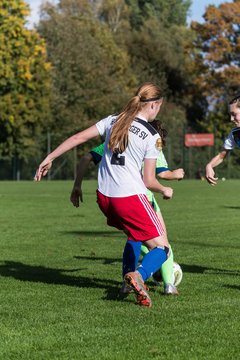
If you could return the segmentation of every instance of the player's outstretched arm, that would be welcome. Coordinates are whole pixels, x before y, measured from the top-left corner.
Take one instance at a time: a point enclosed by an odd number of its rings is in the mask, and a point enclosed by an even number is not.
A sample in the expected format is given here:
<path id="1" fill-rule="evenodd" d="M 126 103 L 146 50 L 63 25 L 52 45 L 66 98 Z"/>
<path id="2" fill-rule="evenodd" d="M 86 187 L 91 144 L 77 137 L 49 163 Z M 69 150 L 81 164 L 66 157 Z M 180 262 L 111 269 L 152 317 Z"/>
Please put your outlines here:
<path id="1" fill-rule="evenodd" d="M 80 202 L 83 202 L 82 183 L 82 181 L 85 175 L 91 161 L 93 161 L 93 157 L 90 152 L 82 156 L 78 164 L 77 171 L 77 175 L 75 180 L 74 183 L 72 191 L 71 190 L 70 200 L 74 206 L 78 208 L 80 204 Z"/>
<path id="2" fill-rule="evenodd" d="M 90 139 L 95 137 L 99 135 L 98 129 L 97 128 L 95 124 L 87 129 L 76 134 L 70 137 L 61 144 L 52 152 L 48 155 L 40 165 L 38 169 L 34 178 L 35 181 L 40 181 L 43 175 L 44 177 L 48 172 L 52 165 L 53 160 L 60 156 L 71 149 L 83 143 L 84 143 Z"/>
<path id="3" fill-rule="evenodd" d="M 183 169 L 181 168 L 177 168 L 179 169 L 172 170 L 168 170 L 160 172 L 158 175 L 160 179 L 169 180 L 181 180 L 183 179 L 185 174 Z"/>
<path id="4" fill-rule="evenodd" d="M 218 178 L 215 175 L 214 168 L 222 163 L 227 154 L 228 150 L 224 150 L 222 151 L 214 157 L 211 160 L 206 166 L 206 174 L 205 176 L 209 184 L 213 185 L 213 186 L 217 184 L 217 182 Z"/>

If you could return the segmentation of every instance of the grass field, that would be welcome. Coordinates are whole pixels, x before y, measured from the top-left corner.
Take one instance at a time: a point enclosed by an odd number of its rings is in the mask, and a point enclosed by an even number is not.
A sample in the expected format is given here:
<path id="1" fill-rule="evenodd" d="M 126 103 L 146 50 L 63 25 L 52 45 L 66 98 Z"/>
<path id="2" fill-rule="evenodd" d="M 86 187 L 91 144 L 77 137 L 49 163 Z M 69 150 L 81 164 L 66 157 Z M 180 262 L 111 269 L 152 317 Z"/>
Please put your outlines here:
<path id="1" fill-rule="evenodd" d="M 116 299 L 121 281 L 121 256 L 126 237 L 113 228 L 107 227 L 95 201 L 96 181 L 84 182 L 85 198 L 81 208 L 75 209 L 68 200 L 72 182 L 0 182 L 1 257 L 0 262 L 0 314 L 1 318 L 0 335 L 0 359 L 46 359 L 131 360 L 142 359 L 177 360 L 240 359 L 239 327 L 240 303 L 240 248 L 239 235 L 240 225 L 239 180 L 220 182 L 217 187 L 211 187 L 204 181 L 185 181 L 171 184 L 175 190 L 174 199 L 168 202 L 157 198 L 165 218 L 176 261 L 182 266 L 184 277 L 179 289 L 180 297 L 167 297 L 162 294 L 162 289 L 149 281 L 153 307 L 149 309 L 136 306 L 133 294 L 123 301 Z"/>

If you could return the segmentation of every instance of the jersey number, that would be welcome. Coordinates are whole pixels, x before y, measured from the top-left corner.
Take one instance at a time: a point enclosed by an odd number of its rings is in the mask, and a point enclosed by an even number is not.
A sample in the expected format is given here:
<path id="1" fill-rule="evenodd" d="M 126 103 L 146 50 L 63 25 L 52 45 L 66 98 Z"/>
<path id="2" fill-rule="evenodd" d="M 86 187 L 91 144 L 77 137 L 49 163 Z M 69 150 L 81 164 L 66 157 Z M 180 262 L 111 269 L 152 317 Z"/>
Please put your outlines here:
<path id="1" fill-rule="evenodd" d="M 119 154 L 113 153 L 111 160 L 111 164 L 114 165 L 119 165 L 124 166 L 125 164 L 125 156 L 123 156 Z"/>

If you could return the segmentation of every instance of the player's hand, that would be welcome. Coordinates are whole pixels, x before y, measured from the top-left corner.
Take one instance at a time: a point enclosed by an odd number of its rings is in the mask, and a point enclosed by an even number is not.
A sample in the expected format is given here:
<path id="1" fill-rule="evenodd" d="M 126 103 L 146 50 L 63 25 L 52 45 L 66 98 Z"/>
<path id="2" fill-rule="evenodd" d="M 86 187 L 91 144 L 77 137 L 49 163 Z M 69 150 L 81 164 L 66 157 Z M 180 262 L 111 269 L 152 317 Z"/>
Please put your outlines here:
<path id="1" fill-rule="evenodd" d="M 163 194 L 163 199 L 168 200 L 172 198 L 173 194 L 173 189 L 170 187 L 164 187 Z"/>
<path id="2" fill-rule="evenodd" d="M 78 208 L 80 204 L 80 202 L 83 202 L 83 196 L 82 191 L 80 187 L 73 187 L 70 197 L 70 201 L 72 202 L 73 206 L 77 207 Z"/>
<path id="3" fill-rule="evenodd" d="M 213 177 L 208 175 L 206 175 L 206 180 L 209 181 L 207 182 L 213 186 L 215 186 L 217 184 L 218 178 L 217 177 Z"/>
<path id="4" fill-rule="evenodd" d="M 177 169 L 172 171 L 174 175 L 174 179 L 178 180 L 182 180 L 185 174 L 184 170 L 181 168 Z"/>
<path id="5" fill-rule="evenodd" d="M 52 161 L 49 160 L 47 156 L 46 158 L 40 165 L 36 172 L 34 179 L 36 181 L 40 181 L 42 177 L 42 176 L 46 176 L 46 175 L 51 167 L 52 167 Z"/>
<path id="6" fill-rule="evenodd" d="M 217 183 L 218 178 L 214 176 L 216 175 L 215 174 L 212 168 L 206 168 L 206 176 L 205 176 L 207 181 L 208 181 L 209 184 L 215 186 Z"/>

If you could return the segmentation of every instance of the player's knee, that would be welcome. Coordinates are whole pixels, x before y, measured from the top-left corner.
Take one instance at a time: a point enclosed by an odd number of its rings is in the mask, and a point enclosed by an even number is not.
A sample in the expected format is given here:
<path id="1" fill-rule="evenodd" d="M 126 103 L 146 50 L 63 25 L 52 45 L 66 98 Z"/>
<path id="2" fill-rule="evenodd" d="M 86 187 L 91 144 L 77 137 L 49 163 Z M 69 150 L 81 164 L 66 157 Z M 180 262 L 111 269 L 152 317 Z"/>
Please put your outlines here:
<path id="1" fill-rule="evenodd" d="M 166 253 L 167 259 L 170 255 L 170 248 L 166 246 L 157 246 L 157 248 L 161 249 Z"/>

